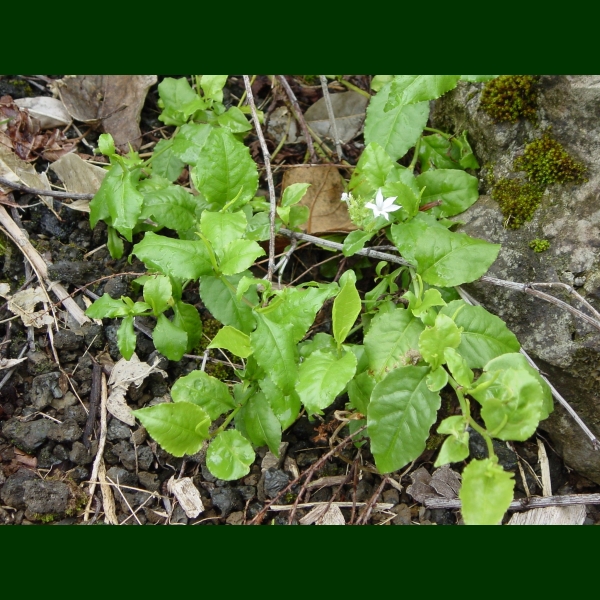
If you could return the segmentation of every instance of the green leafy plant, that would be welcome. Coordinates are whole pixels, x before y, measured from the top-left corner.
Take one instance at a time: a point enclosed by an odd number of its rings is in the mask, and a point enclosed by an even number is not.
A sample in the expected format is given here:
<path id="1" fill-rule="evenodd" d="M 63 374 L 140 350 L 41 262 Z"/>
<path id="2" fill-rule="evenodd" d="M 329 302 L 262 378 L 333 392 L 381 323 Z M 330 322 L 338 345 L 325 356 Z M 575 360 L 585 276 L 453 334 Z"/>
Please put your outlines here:
<path id="1" fill-rule="evenodd" d="M 102 296 L 86 312 L 94 318 L 122 318 L 117 341 L 122 355 L 130 359 L 135 348 L 134 317 L 147 316 L 157 319 L 153 337 L 156 348 L 169 359 L 178 360 L 200 340 L 201 324 L 196 308 L 182 301 L 182 292 L 191 281 L 198 281 L 201 301 L 222 326 L 208 347 L 224 349 L 238 357 L 243 367 L 234 372 L 239 381 L 229 386 L 199 369 L 177 380 L 171 391 L 173 401 L 133 412 L 163 449 L 175 455 L 194 454 L 207 444 L 207 467 L 218 478 L 230 480 L 246 476 L 255 457 L 253 447 L 266 445 L 277 456 L 282 435 L 304 409 L 310 416 L 320 414 L 347 391 L 352 431 L 365 424 L 377 467 L 384 474 L 403 468 L 423 452 L 441 404 L 440 391 L 447 386 L 456 394 L 456 413 L 440 422 L 436 431 L 446 436 L 435 465 L 462 462 L 469 458 L 469 427 L 485 438 L 489 458 L 469 462 L 463 472 L 462 498 L 465 523 L 498 523 L 511 502 L 514 480 L 500 466 L 491 440 L 526 440 L 552 409 L 550 389 L 519 352 L 519 343 L 500 318 L 461 300 L 453 288 L 481 277 L 497 257 L 500 247 L 452 230 L 455 222 L 450 220 L 478 200 L 478 180 L 463 170 L 478 168 L 464 131 L 457 137 L 427 128 L 430 101 L 455 87 L 459 81 L 486 81 L 490 76 L 390 76 L 377 79 L 378 93 L 370 100 L 365 126 L 365 147 L 343 198 L 358 229 L 347 236 L 342 253 L 351 257 L 377 235 L 387 235 L 407 264 L 393 269 L 384 260 L 376 266 L 376 285 L 361 298 L 354 270 L 347 270 L 336 283 L 311 283 L 274 289 L 270 281 L 256 278 L 250 268 L 264 252 L 258 242 L 269 239 L 269 205 L 257 196 L 258 170 L 241 138 L 251 127 L 241 109 L 222 106 L 222 90 L 226 76 L 196 77 L 194 89 L 186 79 L 165 79 L 159 87 L 162 122 L 177 127 L 172 139 L 159 143 L 147 162 L 132 152 L 117 156 L 110 136 L 101 136 L 100 150 L 110 158 L 111 168 L 92 204 L 92 226 L 101 219 L 108 223 L 110 252 L 118 257 L 136 233 L 146 232 L 132 250 L 150 272 L 135 281 L 143 287 L 143 302 Z M 277 210 L 276 229 L 295 226 L 307 220 L 307 209 L 299 204 L 308 186 L 298 183 L 286 188 Z M 306 336 L 325 302 L 332 300 L 332 332 Z M 185 165 L 189 167 L 194 194 L 174 183 Z M 412 157 L 400 162 L 412 148 Z"/>

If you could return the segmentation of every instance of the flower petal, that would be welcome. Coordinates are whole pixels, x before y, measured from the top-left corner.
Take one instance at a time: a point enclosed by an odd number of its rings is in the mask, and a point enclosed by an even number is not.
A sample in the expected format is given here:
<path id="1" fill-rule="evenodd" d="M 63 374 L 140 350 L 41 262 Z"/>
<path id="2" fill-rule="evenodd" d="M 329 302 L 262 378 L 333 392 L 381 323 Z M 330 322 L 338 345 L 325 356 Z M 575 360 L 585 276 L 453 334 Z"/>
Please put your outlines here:
<path id="1" fill-rule="evenodd" d="M 384 200 L 384 207 L 387 207 L 393 205 L 395 200 L 398 198 L 396 197 L 391 197 Z"/>

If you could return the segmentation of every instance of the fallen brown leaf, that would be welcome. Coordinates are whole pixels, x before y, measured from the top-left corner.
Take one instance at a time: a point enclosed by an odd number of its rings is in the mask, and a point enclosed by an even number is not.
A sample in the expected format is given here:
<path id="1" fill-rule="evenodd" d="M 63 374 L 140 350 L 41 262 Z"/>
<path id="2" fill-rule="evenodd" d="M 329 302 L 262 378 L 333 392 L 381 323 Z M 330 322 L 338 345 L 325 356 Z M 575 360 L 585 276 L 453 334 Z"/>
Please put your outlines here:
<path id="1" fill-rule="evenodd" d="M 72 118 L 92 125 L 101 124 L 104 131 L 112 135 L 116 146 L 123 151 L 129 150 L 129 143 L 136 151 L 141 145 L 141 132 L 139 126 L 140 114 L 149 88 L 157 82 L 157 77 L 153 75 L 129 76 L 100 75 L 102 76 L 69 76 L 57 81 L 57 89 L 62 101 Z"/>
<path id="2" fill-rule="evenodd" d="M 310 208 L 310 215 L 309 220 L 303 227 L 307 233 L 314 235 L 339 232 L 345 233 L 355 230 L 356 226 L 352 223 L 349 217 L 346 204 L 340 200 L 344 190 L 341 176 L 337 168 L 329 165 L 314 165 L 316 166 L 292 168 L 286 171 L 283 178 L 282 190 L 295 183 L 307 183 L 311 184 L 300 203 Z"/>

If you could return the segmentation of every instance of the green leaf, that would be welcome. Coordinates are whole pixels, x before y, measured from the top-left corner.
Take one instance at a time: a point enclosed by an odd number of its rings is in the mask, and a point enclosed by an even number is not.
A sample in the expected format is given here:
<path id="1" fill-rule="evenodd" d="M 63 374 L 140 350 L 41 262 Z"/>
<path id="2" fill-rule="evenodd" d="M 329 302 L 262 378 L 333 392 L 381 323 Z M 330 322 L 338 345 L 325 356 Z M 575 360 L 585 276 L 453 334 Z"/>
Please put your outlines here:
<path id="1" fill-rule="evenodd" d="M 215 477 L 227 481 L 238 479 L 247 475 L 250 471 L 250 467 L 255 459 L 255 453 L 250 443 L 239 431 L 233 430 L 227 430 L 219 433 L 214 439 L 207 450 L 206 463 L 209 470 Z"/>
<path id="2" fill-rule="evenodd" d="M 246 301 L 253 305 L 258 304 L 258 297 L 256 293 L 256 286 L 252 286 L 244 295 L 245 300 L 238 300 L 236 296 L 236 287 L 243 274 L 239 274 L 235 276 L 222 278 L 234 288 L 233 290 L 220 278 L 212 276 L 201 277 L 200 286 L 200 296 L 204 304 L 211 314 L 222 323 L 234 327 L 248 335 L 254 328 L 255 318 L 252 309 Z"/>
<path id="3" fill-rule="evenodd" d="M 138 418 L 153 439 L 157 441 L 164 450 L 175 456 L 180 457 L 185 454 L 192 455 L 199 451 L 204 440 L 209 437 L 209 427 L 211 423 L 210 417 L 200 406 L 187 402 L 179 402 L 175 403 L 164 403 L 132 412 Z"/>
<path id="4" fill-rule="evenodd" d="M 258 174 L 256 165 L 252 159 L 248 148 L 236 139 L 232 133 L 224 129 L 220 128 L 210 132 L 197 161 L 191 172 L 191 176 L 195 186 L 203 194 L 207 200 L 221 208 L 239 195 L 236 205 L 240 206 L 253 198 L 258 186 Z"/>
<path id="5" fill-rule="evenodd" d="M 111 225 L 129 241 L 132 242 L 132 231 L 137 223 L 143 205 L 143 196 L 137 189 L 140 172 L 139 168 L 133 171 L 124 171 L 120 165 L 113 165 L 103 180 L 100 188 L 90 203 L 90 222 L 92 229 L 99 220 L 111 219 Z"/>
<path id="6" fill-rule="evenodd" d="M 353 173 L 349 183 L 349 189 L 358 196 L 364 198 L 370 197 L 379 188 L 384 186 L 389 174 L 394 170 L 396 165 L 394 161 L 382 146 L 376 142 L 371 142 L 364 149 Z"/>
<path id="7" fill-rule="evenodd" d="M 197 202 L 193 195 L 182 187 L 177 185 L 169 185 L 168 187 L 144 193 L 144 204 L 141 212 L 140 219 L 145 219 L 152 218 L 161 225 L 177 231 L 185 231 L 194 227 L 196 223 L 196 212 Z"/>
<path id="8" fill-rule="evenodd" d="M 306 192 L 308 188 L 312 184 L 306 183 L 295 183 L 287 186 L 283 193 L 281 201 L 281 207 L 290 207 L 298 203 L 302 199 Z"/>
<path id="9" fill-rule="evenodd" d="M 110 318 L 126 316 L 130 314 L 130 309 L 121 299 L 113 299 L 108 293 L 104 293 L 102 297 L 94 301 L 92 305 L 88 307 L 85 313 L 88 317 L 95 319 Z"/>
<path id="10" fill-rule="evenodd" d="M 117 331 L 117 344 L 121 354 L 126 360 L 130 360 L 135 350 L 137 340 L 133 326 L 134 320 L 134 316 L 128 316 L 123 319 L 119 328 Z"/>
<path id="11" fill-rule="evenodd" d="M 523 354 L 517 352 L 502 355 L 491 360 L 485 365 L 484 370 L 489 373 L 493 373 L 497 371 L 501 371 L 512 368 L 526 371 L 538 381 L 542 389 L 543 397 L 543 408 L 540 416 L 540 420 L 545 420 L 554 409 L 554 405 L 553 401 L 552 392 L 549 386 L 540 375 L 538 371 L 531 366 Z"/>
<path id="12" fill-rule="evenodd" d="M 287 396 L 276 386 L 270 378 L 267 377 L 259 382 L 259 384 L 281 426 L 281 429 L 284 430 L 291 426 L 297 419 L 301 409 L 301 403 L 298 395 L 296 391 Z"/>
<path id="13" fill-rule="evenodd" d="M 478 169 L 480 166 L 467 139 L 467 131 L 463 131 L 461 135 L 456 137 L 452 138 L 451 142 L 453 147 L 453 154 L 459 159 L 459 166 L 464 169 Z"/>
<path id="14" fill-rule="evenodd" d="M 473 372 L 470 370 L 466 361 L 454 348 L 449 347 L 444 350 L 445 359 L 452 375 L 458 384 L 467 388 L 472 384 L 474 376 Z"/>
<path id="15" fill-rule="evenodd" d="M 308 413 L 319 413 L 333 402 L 338 395 L 342 393 L 346 385 L 355 374 L 357 362 L 355 355 L 351 352 L 347 352 L 341 359 L 334 354 L 326 351 L 318 350 L 310 355 L 300 366 L 298 383 L 296 387 L 298 394 Z"/>
<path id="16" fill-rule="evenodd" d="M 437 217 L 449 217 L 463 212 L 479 198 L 478 187 L 478 179 L 462 171 L 441 168 L 423 173 L 417 177 L 417 182 L 420 187 L 425 187 L 421 200 L 421 205 L 438 200 L 442 200 L 442 204 L 431 209 L 430 212 Z"/>
<path id="17" fill-rule="evenodd" d="M 454 286 L 474 281 L 484 274 L 495 260 L 500 249 L 500 245 L 473 238 L 465 234 L 451 232 L 442 227 L 431 227 L 427 222 L 415 218 L 407 223 L 392 225 L 390 229 L 393 240 L 401 253 L 407 260 L 416 262 L 417 270 L 425 282 L 438 286 Z M 472 260 L 475 255 L 478 260 Z"/>
<path id="18" fill-rule="evenodd" d="M 364 339 L 364 345 L 369 361 L 370 368 L 376 380 L 380 380 L 389 372 L 404 364 L 404 356 L 409 350 L 417 348 L 420 334 L 424 329 L 422 322 L 407 310 L 399 308 L 391 312 L 377 315 L 373 320 L 367 334 Z"/>
<path id="19" fill-rule="evenodd" d="M 419 317 L 429 311 L 429 309 L 435 306 L 444 306 L 446 303 L 438 289 L 428 288 L 424 293 L 420 302 L 411 291 L 407 292 L 402 297 L 409 299 L 409 308 L 415 316 Z"/>
<path id="20" fill-rule="evenodd" d="M 289 214 L 288 227 L 293 228 L 298 227 L 307 222 L 309 218 L 310 214 L 310 210 L 308 206 L 300 205 L 296 205 L 289 207 Z"/>
<path id="21" fill-rule="evenodd" d="M 433 392 L 439 391 L 447 385 L 448 381 L 448 373 L 443 367 L 439 367 L 429 373 L 431 374 L 427 378 L 426 384 L 429 390 Z"/>
<path id="22" fill-rule="evenodd" d="M 152 163 L 152 173 L 164 177 L 171 182 L 175 181 L 180 176 L 185 164 L 173 151 L 173 144 L 172 140 L 161 140 L 155 145 Z"/>
<path id="23" fill-rule="evenodd" d="M 187 333 L 171 322 L 164 314 L 160 314 L 157 319 L 157 324 L 153 331 L 153 341 L 155 346 L 158 351 L 170 360 L 177 361 L 181 359 L 187 348 L 188 340 Z"/>
<path id="24" fill-rule="evenodd" d="M 222 90 L 226 83 L 228 75 L 202 75 L 200 82 L 200 87 L 201 87 L 205 97 L 220 103 L 223 102 L 223 92 Z"/>
<path id="25" fill-rule="evenodd" d="M 378 470 L 384 474 L 397 470 L 418 457 L 424 450 L 431 426 L 435 423 L 437 411 L 442 403 L 439 393 L 430 391 L 427 387 L 426 381 L 430 371 L 429 367 L 406 366 L 398 368 L 392 372 L 382 381 L 375 386 L 368 409 L 367 418 L 372 451 Z"/>
<path id="26" fill-rule="evenodd" d="M 189 123 L 182 126 L 177 134 L 173 138 L 172 153 L 185 164 L 195 165 L 210 133 L 214 129 L 208 124 Z"/>
<path id="27" fill-rule="evenodd" d="M 268 212 L 260 212 L 253 215 L 248 221 L 246 236 L 246 239 L 257 241 L 264 241 L 269 239 L 270 235 L 270 217 Z M 276 225 L 276 231 L 278 228 Z"/>
<path id="28" fill-rule="evenodd" d="M 202 212 L 200 223 L 201 230 L 218 254 L 229 244 L 242 238 L 246 229 L 247 223 L 246 217 L 243 211 L 239 211 L 232 213 L 213 212 L 206 210 Z"/>
<path id="29" fill-rule="evenodd" d="M 290 324 L 292 328 L 292 338 L 295 344 L 300 342 L 314 322 L 317 313 L 321 308 L 324 302 L 335 294 L 339 288 L 336 284 L 328 287 L 303 289 L 299 288 L 285 288 L 283 292 L 271 302 L 269 306 L 260 310 L 274 322 L 284 324 Z"/>
<path id="30" fill-rule="evenodd" d="M 261 313 L 256 313 L 257 327 L 250 335 L 253 354 L 259 366 L 261 366 L 273 381 L 287 396 L 293 392 L 297 374 L 297 367 L 296 362 L 297 358 L 296 343 L 293 336 L 293 325 L 289 323 L 275 323 Z"/>
<path id="31" fill-rule="evenodd" d="M 361 300 L 355 284 L 356 276 L 353 271 L 348 271 L 343 275 L 352 274 L 352 277 L 346 278 L 344 283 L 340 282 L 342 286 L 341 291 L 334 300 L 332 312 L 333 330 L 334 337 L 339 347 L 343 343 L 361 311 Z"/>
<path id="32" fill-rule="evenodd" d="M 301 357 L 306 358 L 314 352 L 318 350 L 324 350 L 335 351 L 337 347 L 332 336 L 323 332 L 319 332 L 306 341 L 300 343 L 299 348 L 299 353 Z"/>
<path id="33" fill-rule="evenodd" d="M 99 136 L 98 141 L 98 148 L 103 155 L 107 156 L 111 156 L 116 153 L 114 141 L 112 135 L 108 133 L 104 133 Z"/>
<path id="34" fill-rule="evenodd" d="M 223 274 L 230 276 L 238 274 L 245 271 L 254 264 L 256 258 L 265 254 L 264 250 L 257 242 L 241 239 L 230 243 L 221 251 L 220 262 L 220 268 Z"/>
<path id="35" fill-rule="evenodd" d="M 436 369 L 445 362 L 444 354 L 445 348 L 456 348 L 460 344 L 461 338 L 461 334 L 460 330 L 452 319 L 444 314 L 438 314 L 434 326 L 426 328 L 421 334 L 419 340 L 419 349 L 422 356 L 431 366 L 434 371 Z"/>
<path id="36" fill-rule="evenodd" d="M 408 105 L 399 105 L 395 108 L 386 112 L 384 110 L 390 94 L 391 83 L 387 83 L 372 99 L 368 107 L 364 131 L 365 143 L 377 142 L 390 156 L 394 161 L 404 156 L 409 149 L 416 143 L 427 123 L 429 115 L 429 102 L 420 102 Z"/>
<path id="37" fill-rule="evenodd" d="M 538 381 L 528 370 L 509 368 L 501 371 L 485 372 L 476 383 L 480 385 L 493 379 L 493 383 L 481 392 L 470 392 L 482 406 L 481 415 L 490 434 L 499 439 L 508 440 L 524 441 L 533 435 L 539 423 L 544 407 L 544 398 L 542 388 Z"/>
<path id="38" fill-rule="evenodd" d="M 465 359 L 470 368 L 481 368 L 494 358 L 506 353 L 518 352 L 520 345 L 514 334 L 507 328 L 505 323 L 499 318 L 486 311 L 483 307 L 467 305 L 463 300 L 455 300 L 441 309 L 440 313 L 452 317 L 460 307 L 462 307 L 454 319 L 457 326 L 462 328 L 461 343 L 456 349 Z"/>
<path id="39" fill-rule="evenodd" d="M 144 285 L 144 301 L 149 304 L 152 309 L 154 315 L 157 316 L 165 311 L 169 306 L 169 301 L 172 295 L 172 289 L 170 279 L 162 275 L 158 275 L 150 278 Z"/>
<path id="40" fill-rule="evenodd" d="M 443 443 L 434 466 L 439 467 L 449 463 L 464 461 L 469 455 L 469 433 L 467 429 L 467 423 L 463 416 L 451 416 L 443 420 L 438 427 L 437 433 L 442 434 L 447 434 L 451 435 Z"/>
<path id="41" fill-rule="evenodd" d="M 377 75 L 372 78 L 371 84 L 371 89 L 376 92 L 380 90 L 384 85 L 393 81 L 394 77 L 393 75 Z"/>
<path id="42" fill-rule="evenodd" d="M 462 474 L 462 484 L 459 495 L 462 505 L 462 514 L 466 525 L 494 525 L 500 523 L 513 498 L 514 481 L 512 473 L 504 471 L 495 459 L 474 460 L 465 467 Z"/>
<path id="43" fill-rule="evenodd" d="M 452 156 L 452 144 L 446 137 L 440 134 L 434 134 L 432 135 L 422 136 L 419 151 L 419 159 L 421 166 L 421 172 L 424 173 L 429 170 L 432 166 L 439 169 L 457 169 L 461 167 Z"/>
<path id="44" fill-rule="evenodd" d="M 217 122 L 223 127 L 225 127 L 233 133 L 241 133 L 246 132 L 252 129 L 252 125 L 248 121 L 245 115 L 239 108 L 233 106 L 228 110 L 219 116 Z"/>
<path id="45" fill-rule="evenodd" d="M 486 82 L 499 76 L 497 75 L 461 75 L 460 78 L 461 80 L 475 83 L 476 82 Z"/>
<path id="46" fill-rule="evenodd" d="M 446 464 L 460 462 L 469 457 L 469 432 L 464 432 L 463 437 L 459 439 L 453 436 L 448 437 L 444 440 L 437 458 L 434 464 L 434 467 L 440 467 Z"/>
<path id="47" fill-rule="evenodd" d="M 186 78 L 175 79 L 171 78 L 165 78 L 158 86 L 160 101 L 163 111 L 158 118 L 167 125 L 172 125 L 179 126 L 184 124 L 188 119 L 191 113 L 185 110 L 186 106 L 196 102 L 199 98 L 189 84 Z"/>
<path id="48" fill-rule="evenodd" d="M 206 247 L 202 241 L 180 240 L 164 237 L 148 231 L 142 241 L 133 247 L 133 253 L 150 268 L 155 268 L 164 274 L 184 280 L 191 279 L 198 279 L 203 275 L 208 275 L 213 273 L 212 265 Z"/>
<path id="49" fill-rule="evenodd" d="M 372 393 L 376 383 L 373 377 L 370 376 L 366 371 L 355 376 L 348 384 L 348 396 L 352 407 L 362 414 L 366 416 Z"/>
<path id="50" fill-rule="evenodd" d="M 361 230 L 355 230 L 348 234 L 343 243 L 343 251 L 344 256 L 348 257 L 353 255 L 360 250 L 362 250 L 367 242 L 375 236 L 375 232 L 368 232 Z"/>
<path id="51" fill-rule="evenodd" d="M 207 348 L 223 348 L 235 355 L 246 359 L 252 352 L 249 336 L 235 328 L 230 326 L 224 326 L 217 334 Z"/>
<path id="52" fill-rule="evenodd" d="M 122 239 L 114 228 L 110 226 L 107 227 L 108 236 L 107 243 L 107 247 L 112 258 L 119 259 L 123 256 L 124 250 L 124 244 Z"/>
<path id="53" fill-rule="evenodd" d="M 392 82 L 388 102 L 385 107 L 386 112 L 399 106 L 436 99 L 445 93 L 455 88 L 459 80 L 460 76 L 456 75 L 397 75 Z"/>
<path id="54" fill-rule="evenodd" d="M 281 442 L 282 431 L 280 423 L 273 411 L 264 393 L 258 392 L 251 397 L 243 409 L 243 417 L 246 430 L 250 439 L 255 446 L 259 446 L 267 445 L 271 451 L 275 456 L 279 456 L 279 446 Z"/>
<path id="55" fill-rule="evenodd" d="M 233 399 L 226 384 L 200 370 L 196 370 L 181 378 L 176 381 L 171 390 L 171 395 L 174 402 L 188 402 L 199 406 L 207 413 L 211 420 L 215 420 L 223 414 L 235 408 L 235 404 Z"/>
<path id="56" fill-rule="evenodd" d="M 202 338 L 202 322 L 197 310 L 194 306 L 178 300 L 174 303 L 173 308 L 174 313 L 173 324 L 174 325 L 187 333 L 188 339 L 186 351 L 189 352 L 194 349 Z"/>

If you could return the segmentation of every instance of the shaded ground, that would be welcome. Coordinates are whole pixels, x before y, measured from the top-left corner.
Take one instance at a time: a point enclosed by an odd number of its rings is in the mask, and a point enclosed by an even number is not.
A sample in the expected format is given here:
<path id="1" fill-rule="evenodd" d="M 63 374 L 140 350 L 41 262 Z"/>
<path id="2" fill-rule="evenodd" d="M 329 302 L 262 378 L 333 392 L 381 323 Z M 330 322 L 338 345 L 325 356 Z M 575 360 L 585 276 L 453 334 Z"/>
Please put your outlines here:
<path id="1" fill-rule="evenodd" d="M 344 409 L 346 398 L 341 396 L 326 412 L 324 419 L 311 422 L 303 415 L 284 435 L 280 460 L 261 447 L 249 475 L 240 481 L 226 482 L 215 479 L 206 469 L 203 452 L 181 460 L 159 449 L 138 423 L 132 428 L 109 415 L 105 458 L 107 475 L 113 486 L 118 522 L 130 524 L 243 524 L 256 518 L 264 524 L 288 524 L 291 510 L 262 510 L 274 498 L 276 506 L 291 505 L 302 494 L 293 522 L 301 521 L 318 502 L 338 502 L 346 523 L 399 524 L 459 524 L 459 512 L 445 509 L 427 510 L 422 504 L 427 495 L 445 495 L 424 481 L 422 467 L 430 474 L 441 439 L 433 436 L 425 453 L 406 470 L 384 479 L 377 473 L 367 444 L 357 449 L 351 442 L 328 460 L 319 460 L 329 452 L 335 434 L 337 444 L 349 434 L 334 412 Z M 62 325 L 51 341 L 44 329 L 28 330 L 4 305 L 0 309 L 0 357 L 10 359 L 24 356 L 28 359 L 12 370 L 1 371 L 0 408 L 0 524 L 82 523 L 88 499 L 88 481 L 98 442 L 99 416 L 93 401 L 103 364 L 106 370 L 121 358 L 115 341 L 118 322 L 109 319 L 79 328 Z M 82 285 L 90 295 L 139 295 L 130 282 L 146 269 L 140 261 L 112 260 L 106 248 L 106 228 L 102 222 L 92 231 L 86 213 L 75 211 L 55 201 L 52 212 L 33 195 L 15 192 L 11 198 L 19 206 L 7 209 L 45 260 L 52 262 L 51 279 L 60 280 L 71 293 Z M 345 258 L 307 244 L 295 252 L 284 274 L 283 283 L 317 280 L 334 281 L 349 267 L 363 275 L 358 287 L 363 293 L 373 288 L 374 267 L 365 257 Z M 169 376 L 150 375 L 139 388 L 130 387 L 127 400 L 134 409 L 166 401 L 175 379 L 199 367 L 203 353 L 194 357 L 171 363 L 163 357 L 159 365 Z M 525 483 L 531 495 L 542 493 L 536 439 L 509 447 L 499 444 L 497 450 L 504 467 L 516 473 L 516 497 L 525 497 Z M 12 293 L 37 282 L 18 249 L 2 234 L 2 280 L 10 283 Z M 546 442 L 554 493 L 598 493 L 600 487 L 569 471 Z M 158 121 L 157 90 L 152 86 L 142 113 L 142 154 L 173 131 Z M 168 479 L 189 476 L 201 495 L 205 511 L 190 520 L 168 489 Z M 45 80 L 3 76 L 0 80 L 0 96 L 48 95 Z M 305 143 L 281 145 L 273 160 L 278 196 L 285 166 L 307 161 Z M 259 106 L 267 115 L 285 103 L 281 91 L 273 91 L 268 77 L 258 77 L 253 86 Z M 303 111 L 323 95 L 318 80 L 289 78 Z M 153 327 L 151 320 L 138 319 L 137 356 L 151 364 L 158 353 L 143 329 Z M 211 349 L 206 371 L 223 380 L 232 380 L 231 357 Z M 211 339 L 218 325 L 200 302 L 197 285 L 186 288 L 183 300 L 196 306 L 202 317 L 205 333 Z M 100 132 L 84 126 L 77 152 L 90 155 Z M 355 164 L 364 146 L 361 133 L 342 148 L 349 165 Z M 310 334 L 331 329 L 331 308 L 329 303 L 320 312 Z M 88 514 L 89 523 L 104 522 L 100 488 Z M 228 87 L 230 101 L 236 101 L 244 93 L 241 77 L 231 78 Z M 251 135 L 245 138 L 258 165 L 263 164 L 258 141 Z M 483 458 L 485 445 L 472 435 L 471 456 Z M 347 78 L 357 87 L 369 91 L 368 76 Z M 49 162 L 39 156 L 33 163 L 38 172 L 46 172 Z M 586 523 L 600 522 L 600 511 L 590 507 Z M 447 400 L 439 414 L 441 420 L 454 409 Z M 72 140 L 81 136 L 75 129 L 69 129 L 65 135 Z M 259 277 L 266 272 L 265 263 L 253 268 Z M 268 138 L 269 151 L 275 152 L 279 143 Z M 277 252 L 282 252 L 289 241 L 280 239 Z M 82 294 L 77 294 L 76 301 L 85 310 Z M 132 250 L 126 243 L 125 256 Z M 51 181 L 59 183 L 48 170 Z M 460 474 L 460 464 L 452 467 Z M 522 460 L 519 470 L 517 453 Z"/>

